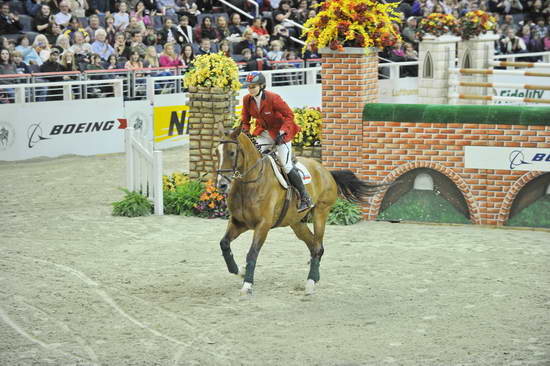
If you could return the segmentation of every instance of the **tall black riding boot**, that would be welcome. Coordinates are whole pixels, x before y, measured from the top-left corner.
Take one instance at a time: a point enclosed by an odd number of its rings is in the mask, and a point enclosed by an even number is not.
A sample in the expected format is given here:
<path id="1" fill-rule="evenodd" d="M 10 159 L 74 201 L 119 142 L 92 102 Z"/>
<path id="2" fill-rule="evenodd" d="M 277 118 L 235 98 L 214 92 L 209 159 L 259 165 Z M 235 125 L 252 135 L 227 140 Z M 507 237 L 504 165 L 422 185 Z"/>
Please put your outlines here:
<path id="1" fill-rule="evenodd" d="M 300 201 L 297 212 L 300 212 L 315 207 L 312 200 L 305 188 L 299 172 L 297 168 L 293 168 L 288 174 L 289 179 L 291 184 L 297 189 L 300 195 Z"/>

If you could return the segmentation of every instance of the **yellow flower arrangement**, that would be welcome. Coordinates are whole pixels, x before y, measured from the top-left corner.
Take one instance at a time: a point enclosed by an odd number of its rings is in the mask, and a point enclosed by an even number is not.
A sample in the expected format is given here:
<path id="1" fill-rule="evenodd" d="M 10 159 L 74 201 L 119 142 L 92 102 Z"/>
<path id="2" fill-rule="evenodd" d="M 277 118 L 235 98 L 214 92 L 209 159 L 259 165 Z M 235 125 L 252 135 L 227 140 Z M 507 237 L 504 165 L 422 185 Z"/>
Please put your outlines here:
<path id="1" fill-rule="evenodd" d="M 322 123 L 320 110 L 317 108 L 310 108 L 295 108 L 293 111 L 295 117 L 295 121 L 301 128 L 300 132 L 296 135 L 292 141 L 294 145 L 307 147 L 320 144 L 321 128 Z"/>
<path id="2" fill-rule="evenodd" d="M 238 76 L 238 67 L 234 60 L 226 56 L 222 52 L 209 54 L 199 55 L 191 64 L 190 69 L 186 74 L 184 78 L 185 87 L 215 87 L 232 90 L 236 92 L 240 90 L 241 86 Z"/>
<path id="3" fill-rule="evenodd" d="M 170 191 L 174 192 L 176 189 L 176 187 L 185 184 L 189 181 L 189 177 L 187 174 L 183 173 L 175 172 L 168 176 L 167 175 L 163 175 L 163 190 L 166 191 Z"/>
<path id="4" fill-rule="evenodd" d="M 306 37 L 304 51 L 309 44 L 315 48 L 330 47 L 330 49 L 342 51 L 345 46 L 368 48 L 372 47 L 379 48 L 393 45 L 401 37 L 393 22 L 401 22 L 399 15 L 395 10 L 399 3 L 384 3 L 373 0 L 327 0 L 317 5 L 321 9 L 316 16 L 306 21 L 302 35 Z"/>
<path id="5" fill-rule="evenodd" d="M 418 29 L 417 36 L 421 41 L 425 34 L 430 34 L 436 37 L 438 37 L 448 33 L 456 33 L 458 26 L 458 21 L 453 15 L 449 14 L 436 13 L 432 13 L 427 17 L 422 19 L 419 24 Z"/>
<path id="6" fill-rule="evenodd" d="M 496 30 L 497 23 L 495 18 L 486 12 L 481 10 L 474 11 L 470 11 L 460 18 L 459 23 L 457 34 L 459 36 L 464 40 L 467 40 L 485 33 Z"/>

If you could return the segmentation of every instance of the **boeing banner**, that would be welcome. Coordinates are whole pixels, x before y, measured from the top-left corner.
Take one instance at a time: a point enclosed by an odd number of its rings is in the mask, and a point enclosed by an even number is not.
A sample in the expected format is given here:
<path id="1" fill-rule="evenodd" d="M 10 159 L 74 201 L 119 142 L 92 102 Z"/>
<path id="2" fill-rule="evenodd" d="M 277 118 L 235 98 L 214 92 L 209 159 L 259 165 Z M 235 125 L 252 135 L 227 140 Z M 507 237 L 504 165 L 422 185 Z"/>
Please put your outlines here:
<path id="1" fill-rule="evenodd" d="M 465 146 L 465 168 L 504 170 L 527 171 L 550 171 L 550 148 L 530 148 L 506 147 Z"/>

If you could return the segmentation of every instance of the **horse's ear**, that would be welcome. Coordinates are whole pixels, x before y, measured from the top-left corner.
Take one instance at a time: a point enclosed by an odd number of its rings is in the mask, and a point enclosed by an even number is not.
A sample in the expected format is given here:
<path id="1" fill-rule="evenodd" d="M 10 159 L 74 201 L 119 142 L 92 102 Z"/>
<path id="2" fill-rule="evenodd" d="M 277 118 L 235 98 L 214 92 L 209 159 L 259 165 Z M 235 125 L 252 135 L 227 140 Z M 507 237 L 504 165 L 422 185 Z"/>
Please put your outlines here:
<path id="1" fill-rule="evenodd" d="M 236 140 L 240 133 L 241 133 L 242 129 L 241 127 L 237 127 L 230 132 L 229 137 L 234 140 Z"/>

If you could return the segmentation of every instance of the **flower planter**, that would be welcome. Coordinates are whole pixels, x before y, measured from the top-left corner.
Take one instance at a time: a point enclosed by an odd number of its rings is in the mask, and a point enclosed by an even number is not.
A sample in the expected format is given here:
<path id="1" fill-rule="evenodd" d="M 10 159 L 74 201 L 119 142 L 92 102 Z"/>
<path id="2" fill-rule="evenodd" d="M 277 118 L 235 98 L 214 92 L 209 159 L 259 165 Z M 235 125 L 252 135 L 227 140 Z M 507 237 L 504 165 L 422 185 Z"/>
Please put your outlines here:
<path id="1" fill-rule="evenodd" d="M 318 161 L 321 162 L 322 158 L 322 149 L 320 145 L 315 145 L 317 146 L 311 146 L 307 147 L 303 146 L 297 146 L 293 147 L 294 149 L 294 154 L 298 157 L 310 158 Z"/>

